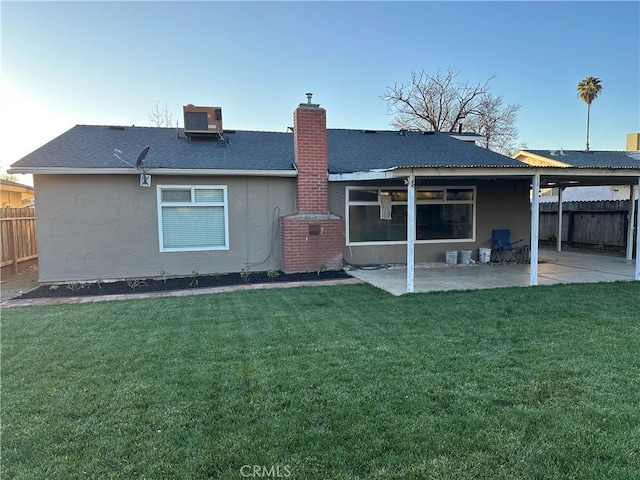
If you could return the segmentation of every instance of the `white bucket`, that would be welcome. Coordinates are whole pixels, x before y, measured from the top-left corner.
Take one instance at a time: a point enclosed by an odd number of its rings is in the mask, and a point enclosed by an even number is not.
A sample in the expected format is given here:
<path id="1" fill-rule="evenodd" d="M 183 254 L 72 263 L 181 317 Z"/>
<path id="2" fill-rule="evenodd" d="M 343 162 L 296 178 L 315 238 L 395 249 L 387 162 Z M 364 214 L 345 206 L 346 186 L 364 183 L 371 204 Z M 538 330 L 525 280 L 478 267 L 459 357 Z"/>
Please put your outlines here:
<path id="1" fill-rule="evenodd" d="M 490 262 L 491 254 L 491 249 L 489 248 L 479 248 L 479 262 L 482 263 L 488 263 Z"/>
<path id="2" fill-rule="evenodd" d="M 471 262 L 471 257 L 472 251 L 470 250 L 461 250 L 460 253 L 460 263 L 466 265 L 470 264 Z"/>
<path id="3" fill-rule="evenodd" d="M 456 265 L 458 260 L 458 252 L 456 251 L 446 251 L 446 264 L 451 265 Z"/>

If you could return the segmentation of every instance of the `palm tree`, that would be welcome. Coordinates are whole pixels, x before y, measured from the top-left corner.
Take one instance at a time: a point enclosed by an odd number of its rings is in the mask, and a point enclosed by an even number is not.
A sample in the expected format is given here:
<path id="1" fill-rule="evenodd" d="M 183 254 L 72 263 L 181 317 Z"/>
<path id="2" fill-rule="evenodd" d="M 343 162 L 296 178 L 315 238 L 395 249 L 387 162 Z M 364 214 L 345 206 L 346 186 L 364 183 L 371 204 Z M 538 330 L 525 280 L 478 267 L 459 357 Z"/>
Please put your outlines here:
<path id="1" fill-rule="evenodd" d="M 578 96 L 588 105 L 587 118 L 586 145 L 586 151 L 589 151 L 589 135 L 590 113 L 591 102 L 597 98 L 602 89 L 601 80 L 596 77 L 589 76 L 578 83 L 577 88 Z"/>

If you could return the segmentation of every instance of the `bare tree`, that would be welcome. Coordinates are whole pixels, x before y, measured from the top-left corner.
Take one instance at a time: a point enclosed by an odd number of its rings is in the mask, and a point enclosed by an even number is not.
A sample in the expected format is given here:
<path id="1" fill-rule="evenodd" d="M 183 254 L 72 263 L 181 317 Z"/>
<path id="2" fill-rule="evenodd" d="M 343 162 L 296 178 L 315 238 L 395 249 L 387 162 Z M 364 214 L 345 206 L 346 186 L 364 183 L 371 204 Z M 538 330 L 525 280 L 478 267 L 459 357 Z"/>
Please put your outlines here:
<path id="1" fill-rule="evenodd" d="M 149 115 L 149 122 L 151 126 L 156 127 L 170 127 L 174 126 L 174 121 L 173 116 L 166 102 L 165 102 L 164 106 L 160 106 L 160 100 L 155 105 L 151 111 Z"/>
<path id="2" fill-rule="evenodd" d="M 476 108 L 476 112 L 465 119 L 464 124 L 465 129 L 483 136 L 482 146 L 488 149 L 507 155 L 511 155 L 517 149 L 516 140 L 518 136 L 518 130 L 515 124 L 517 119 L 517 113 L 522 106 L 515 104 L 503 105 L 503 100 L 502 96 L 494 96 L 489 93 L 483 95 Z"/>
<path id="3" fill-rule="evenodd" d="M 484 147 L 503 153 L 508 153 L 513 149 L 518 133 L 515 123 L 520 105 L 512 104 L 504 106 L 502 96 L 494 97 L 489 92 L 489 84 L 494 77 L 490 78 L 483 83 L 471 84 L 457 80 L 459 73 L 449 70 L 439 70 L 432 76 L 423 71 L 412 72 L 410 84 L 396 84 L 389 88 L 381 98 L 387 102 L 388 110 L 395 116 L 391 124 L 395 128 L 425 131 L 456 131 L 462 123 L 470 131 L 487 136 Z"/>
<path id="4" fill-rule="evenodd" d="M 4 173 L 0 173 L 0 179 L 14 182 L 19 183 L 19 180 L 17 176 L 12 174 Z"/>
<path id="5" fill-rule="evenodd" d="M 444 71 L 438 70 L 435 75 L 428 75 L 423 71 L 411 73 L 411 80 L 408 85 L 396 83 L 393 87 L 388 87 L 386 92 L 381 98 L 387 102 L 389 111 L 396 115 L 392 125 L 399 128 L 439 131 L 454 131 L 462 119 L 474 113 L 480 100 L 484 94 L 488 93 L 488 85 L 491 78 L 482 84 L 472 85 L 457 80 L 458 73 L 448 70 Z"/>

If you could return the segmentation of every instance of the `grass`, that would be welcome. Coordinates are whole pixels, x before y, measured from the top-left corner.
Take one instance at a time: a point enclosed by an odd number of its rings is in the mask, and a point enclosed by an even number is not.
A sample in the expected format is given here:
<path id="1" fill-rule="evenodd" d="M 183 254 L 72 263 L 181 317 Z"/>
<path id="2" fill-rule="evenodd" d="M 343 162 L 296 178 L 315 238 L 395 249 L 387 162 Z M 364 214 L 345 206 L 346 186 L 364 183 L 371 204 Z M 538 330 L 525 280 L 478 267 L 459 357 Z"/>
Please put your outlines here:
<path id="1" fill-rule="evenodd" d="M 260 478 L 337 479 L 633 479 L 640 469 L 640 334 L 637 283 L 613 283 L 422 294 L 394 297 L 367 285 L 246 291 L 216 295 L 8 309 L 2 312 L 2 478 L 225 479 Z"/>

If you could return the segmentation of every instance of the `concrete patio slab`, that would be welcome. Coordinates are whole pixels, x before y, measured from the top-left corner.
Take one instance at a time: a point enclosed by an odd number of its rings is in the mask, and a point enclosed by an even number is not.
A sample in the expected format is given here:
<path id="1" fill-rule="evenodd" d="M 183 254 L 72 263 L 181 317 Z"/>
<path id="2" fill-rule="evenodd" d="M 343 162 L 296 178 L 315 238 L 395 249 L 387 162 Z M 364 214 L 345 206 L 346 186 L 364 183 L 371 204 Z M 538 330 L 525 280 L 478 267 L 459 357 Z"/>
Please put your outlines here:
<path id="1" fill-rule="evenodd" d="M 538 285 L 548 285 L 566 283 L 586 283 L 624 281 L 634 281 L 635 263 L 620 257 L 596 254 L 539 250 Z M 421 268 L 417 264 L 414 281 L 415 292 L 426 292 L 456 290 L 481 289 L 520 286 L 530 286 L 530 265 L 520 264 L 477 264 L 466 266 L 450 266 L 439 268 Z M 357 269 L 347 272 L 351 275 L 395 295 L 406 294 L 406 268 L 401 265 L 392 268 L 370 269 Z"/>

